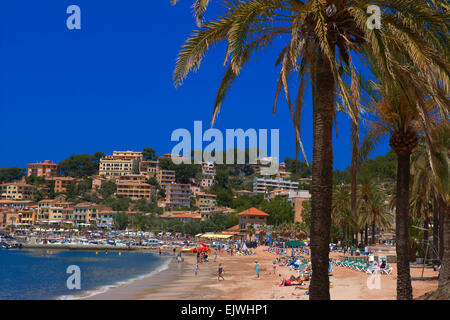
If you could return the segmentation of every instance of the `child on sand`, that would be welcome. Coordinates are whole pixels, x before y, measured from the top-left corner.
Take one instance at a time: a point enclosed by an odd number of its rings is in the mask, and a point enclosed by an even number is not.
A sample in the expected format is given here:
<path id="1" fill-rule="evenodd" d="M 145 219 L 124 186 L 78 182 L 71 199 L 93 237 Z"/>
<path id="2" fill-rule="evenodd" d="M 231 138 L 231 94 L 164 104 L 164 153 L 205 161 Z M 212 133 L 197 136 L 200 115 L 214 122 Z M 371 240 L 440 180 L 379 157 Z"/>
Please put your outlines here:
<path id="1" fill-rule="evenodd" d="M 194 272 L 195 270 L 195 276 L 197 276 L 198 275 L 199 267 L 197 263 Z"/>
<path id="2" fill-rule="evenodd" d="M 256 271 L 256 275 L 258 279 L 259 278 L 259 274 L 260 268 L 258 261 L 255 261 L 256 265 L 256 269 L 255 267 Z"/>
<path id="3" fill-rule="evenodd" d="M 218 269 L 218 282 L 221 277 L 222 279 L 223 280 L 224 280 L 223 275 L 222 277 L 223 269 L 221 264 L 219 264 Z"/>

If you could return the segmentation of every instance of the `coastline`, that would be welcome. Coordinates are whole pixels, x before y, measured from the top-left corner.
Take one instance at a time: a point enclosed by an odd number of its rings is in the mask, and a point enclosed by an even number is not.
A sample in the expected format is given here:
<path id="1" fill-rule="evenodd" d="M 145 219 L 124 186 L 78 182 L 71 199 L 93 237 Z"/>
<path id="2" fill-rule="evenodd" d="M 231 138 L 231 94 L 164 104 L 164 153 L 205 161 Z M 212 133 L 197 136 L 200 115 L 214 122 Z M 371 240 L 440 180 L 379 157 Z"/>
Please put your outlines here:
<path id="1" fill-rule="evenodd" d="M 198 276 L 194 275 L 196 256 L 189 254 L 183 254 L 184 262 L 180 264 L 172 257 L 167 269 L 155 274 L 109 290 L 103 293 L 87 298 L 91 300 L 236 300 L 309 300 L 307 289 L 279 286 L 281 278 L 286 278 L 297 273 L 286 267 L 277 267 L 276 274 L 273 274 L 273 262 L 275 255 L 265 251 L 266 247 L 260 247 L 255 250 L 256 255 L 246 256 L 231 256 L 227 253 L 219 255 L 215 263 L 211 257 L 210 262 L 199 264 L 199 271 Z M 370 276 L 364 273 L 340 267 L 334 267 L 333 274 L 330 278 L 332 285 L 330 292 L 331 300 L 396 300 L 396 267 L 393 263 L 394 272 L 390 275 L 383 275 L 381 279 L 381 288 L 377 290 L 367 288 L 367 281 Z M 425 280 L 420 280 L 421 268 L 412 266 L 411 271 L 414 298 L 417 298 L 427 292 L 433 290 L 437 287 L 437 272 L 430 269 L 425 269 Z M 224 269 L 224 281 L 217 281 L 217 267 L 220 262 Z M 255 263 L 256 259 L 260 265 L 260 279 L 255 276 Z M 329 255 L 338 258 L 337 254 L 333 253 Z M 309 285 L 309 281 L 305 283 Z"/>

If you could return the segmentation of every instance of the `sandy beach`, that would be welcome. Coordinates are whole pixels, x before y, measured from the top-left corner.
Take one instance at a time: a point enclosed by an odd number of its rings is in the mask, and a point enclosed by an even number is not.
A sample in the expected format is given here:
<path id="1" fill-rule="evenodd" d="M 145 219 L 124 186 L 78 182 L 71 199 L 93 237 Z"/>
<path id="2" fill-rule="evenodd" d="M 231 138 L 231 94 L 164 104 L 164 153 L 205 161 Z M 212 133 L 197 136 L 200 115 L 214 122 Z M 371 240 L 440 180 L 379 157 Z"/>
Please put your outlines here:
<path id="1" fill-rule="evenodd" d="M 120 300 L 132 299 L 143 300 L 217 300 L 221 299 L 234 300 L 308 300 L 307 290 L 291 287 L 279 286 L 282 277 L 287 278 L 298 273 L 284 266 L 278 266 L 275 276 L 273 272 L 273 260 L 277 257 L 273 254 L 265 251 L 266 247 L 260 247 L 255 250 L 255 255 L 247 256 L 231 256 L 225 253 L 218 256 L 217 261 L 213 263 L 213 254 L 208 262 L 199 264 L 199 273 L 195 277 L 194 272 L 196 259 L 194 255 L 184 253 L 184 262 L 179 264 L 172 257 L 167 269 L 160 272 L 156 275 L 144 278 L 122 286 L 110 289 L 106 292 L 91 297 L 88 299 L 99 300 L 107 299 Z M 392 266 L 394 270 L 391 275 L 382 275 L 380 289 L 371 289 L 367 286 L 368 274 L 342 267 L 333 266 L 333 274 L 330 278 L 332 285 L 330 292 L 332 300 L 396 300 L 396 267 L 395 262 Z M 422 271 L 421 266 L 411 265 L 411 272 L 414 298 L 418 298 L 424 294 L 437 288 L 437 280 L 438 272 L 426 267 L 424 274 L 424 280 L 421 279 Z M 220 262 L 224 269 L 224 281 L 217 281 L 217 269 Z M 255 274 L 255 259 L 259 262 L 261 268 L 259 280 Z M 331 252 L 331 257 L 339 259 L 340 255 Z M 309 286 L 309 280 L 305 283 Z"/>

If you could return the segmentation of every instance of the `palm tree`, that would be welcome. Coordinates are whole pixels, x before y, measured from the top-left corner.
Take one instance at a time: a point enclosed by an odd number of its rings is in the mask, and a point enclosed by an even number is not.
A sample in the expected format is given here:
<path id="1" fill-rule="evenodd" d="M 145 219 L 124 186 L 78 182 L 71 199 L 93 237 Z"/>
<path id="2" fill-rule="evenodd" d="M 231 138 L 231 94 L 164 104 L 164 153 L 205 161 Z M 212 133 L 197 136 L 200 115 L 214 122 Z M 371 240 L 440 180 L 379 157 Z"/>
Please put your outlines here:
<path id="1" fill-rule="evenodd" d="M 306 160 L 300 137 L 300 125 L 304 93 L 308 74 L 312 90 L 313 126 L 313 147 L 311 237 L 312 276 L 309 293 L 311 299 L 330 299 L 328 269 L 332 203 L 332 178 L 333 162 L 332 133 L 334 114 L 334 104 L 339 90 L 345 104 L 353 106 L 341 72 L 344 65 L 354 68 L 351 59 L 353 53 L 364 56 L 363 47 L 376 56 L 386 75 L 395 78 L 391 70 L 390 49 L 397 48 L 413 58 L 414 65 L 420 70 L 435 64 L 443 75 L 449 75 L 439 53 L 446 52 L 447 34 L 446 16 L 434 2 L 418 2 L 411 0 L 349 0 L 241 0 L 220 2 L 225 8 L 222 14 L 212 21 L 203 18 L 209 0 L 194 0 L 194 13 L 199 27 L 186 41 L 179 54 L 174 74 L 175 86 L 181 85 L 189 72 L 198 69 L 207 50 L 214 44 L 221 41 L 228 42 L 225 58 L 226 70 L 217 94 L 212 117 L 213 124 L 228 91 L 239 74 L 252 57 L 273 43 L 274 39 L 282 39 L 285 43 L 275 64 L 281 68 L 276 90 L 274 112 L 279 91 L 284 90 L 296 134 L 296 147 L 301 149 Z M 368 23 L 367 6 L 375 4 L 383 10 L 383 30 L 373 29 Z M 298 93 L 294 104 L 291 100 L 288 84 L 293 73 L 298 76 Z M 356 108 L 348 108 L 353 121 L 357 122 Z M 174 5 L 179 0 L 170 0 Z"/>
<path id="2" fill-rule="evenodd" d="M 428 88 L 422 76 L 417 76 L 413 70 L 411 61 L 407 58 L 396 53 L 395 58 L 400 64 L 394 67 L 398 79 L 395 83 L 383 78 L 382 71 L 376 67 L 371 68 L 377 81 L 370 81 L 369 90 L 372 100 L 365 109 L 369 114 L 367 120 L 370 124 L 369 132 L 362 144 L 372 144 L 379 142 L 380 136 L 386 134 L 390 135 L 389 143 L 397 156 L 397 178 L 395 199 L 396 217 L 396 239 L 397 261 L 397 299 L 412 299 L 412 292 L 409 263 L 408 221 L 409 217 L 410 155 L 417 145 L 419 132 L 429 134 L 432 119 L 431 114 L 439 110 L 442 119 L 448 119 L 448 104 L 443 109 L 439 109 L 443 98 L 432 95 L 433 100 L 429 99 L 430 92 L 424 92 Z M 368 54 L 369 60 L 375 58 Z"/>
<path id="3" fill-rule="evenodd" d="M 334 188 L 333 194 L 332 217 L 333 220 L 336 225 L 341 228 L 342 232 L 342 240 L 348 239 L 347 232 L 350 233 L 350 228 L 352 224 L 352 213 L 350 207 L 350 200 L 349 195 L 350 191 L 348 186 L 339 186 Z"/>
<path id="4" fill-rule="evenodd" d="M 447 122 L 442 122 L 432 129 L 428 141 L 422 141 L 412 155 L 412 171 L 414 178 L 411 187 L 411 191 L 414 195 L 411 202 L 411 209 L 417 216 L 424 217 L 426 221 L 432 218 L 433 222 L 433 235 L 435 248 L 439 247 L 441 263 L 439 282 L 439 288 L 444 295 L 450 298 L 450 243 L 448 211 L 450 178 L 449 144 L 450 146 L 450 127 Z M 428 234 L 424 235 L 428 242 Z M 438 241 L 438 229 L 439 231 L 439 244 Z"/>
<path id="5" fill-rule="evenodd" d="M 363 219 L 362 222 L 363 225 L 371 225 L 372 233 L 372 244 L 376 243 L 375 238 L 377 228 L 380 230 L 385 230 L 392 226 L 391 219 L 391 215 L 386 211 L 387 207 L 385 203 L 385 197 L 380 190 L 375 190 L 369 197 L 364 200 L 364 205 L 361 209 Z"/>

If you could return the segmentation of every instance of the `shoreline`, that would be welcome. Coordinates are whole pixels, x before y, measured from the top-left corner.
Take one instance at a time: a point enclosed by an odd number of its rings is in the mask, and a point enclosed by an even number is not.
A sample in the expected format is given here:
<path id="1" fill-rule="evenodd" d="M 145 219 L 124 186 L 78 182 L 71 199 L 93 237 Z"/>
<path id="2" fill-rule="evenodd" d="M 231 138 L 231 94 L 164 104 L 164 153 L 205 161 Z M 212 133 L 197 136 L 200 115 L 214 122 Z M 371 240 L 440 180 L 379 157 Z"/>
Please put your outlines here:
<path id="1" fill-rule="evenodd" d="M 184 262 L 179 264 L 172 258 L 167 269 L 159 273 L 116 288 L 111 289 L 104 293 L 90 297 L 89 300 L 126 300 L 130 299 L 139 300 L 310 300 L 306 289 L 296 289 L 290 286 L 279 286 L 282 278 L 287 278 L 298 273 L 283 266 L 277 266 L 276 274 L 273 274 L 273 261 L 277 256 L 266 251 L 267 247 L 260 247 L 255 250 L 256 255 L 244 256 L 231 256 L 225 253 L 218 256 L 217 262 L 213 261 L 213 254 L 209 262 L 199 264 L 199 273 L 197 277 L 193 274 L 196 261 L 195 255 L 183 254 Z M 331 285 L 330 296 L 332 300 L 396 300 L 396 265 L 392 264 L 394 269 L 392 275 L 381 275 L 380 289 L 370 289 L 367 283 L 370 276 L 366 273 L 341 267 L 333 267 L 333 274 L 330 278 Z M 424 275 L 425 279 L 420 279 L 422 269 L 412 264 L 411 271 L 414 299 L 437 288 L 437 278 L 438 272 L 426 267 Z M 217 281 L 217 267 L 220 262 L 224 269 L 224 281 Z M 260 265 L 260 279 L 255 276 L 255 263 L 256 259 Z M 334 253 L 330 253 L 330 257 L 339 257 Z M 310 285 L 308 280 L 305 285 Z"/>

